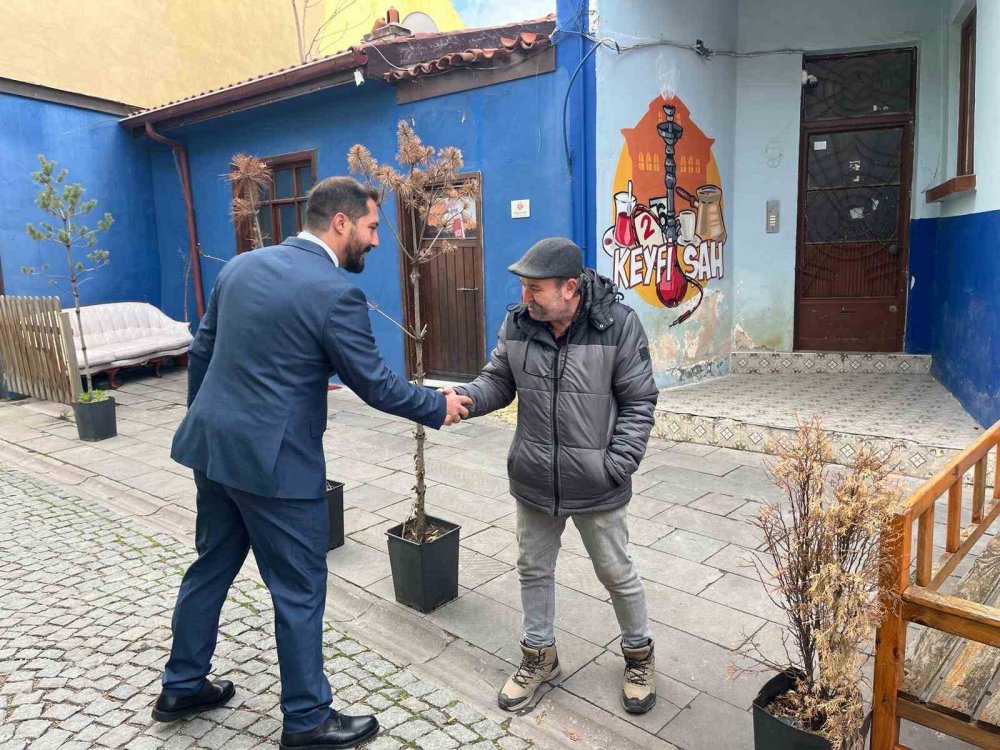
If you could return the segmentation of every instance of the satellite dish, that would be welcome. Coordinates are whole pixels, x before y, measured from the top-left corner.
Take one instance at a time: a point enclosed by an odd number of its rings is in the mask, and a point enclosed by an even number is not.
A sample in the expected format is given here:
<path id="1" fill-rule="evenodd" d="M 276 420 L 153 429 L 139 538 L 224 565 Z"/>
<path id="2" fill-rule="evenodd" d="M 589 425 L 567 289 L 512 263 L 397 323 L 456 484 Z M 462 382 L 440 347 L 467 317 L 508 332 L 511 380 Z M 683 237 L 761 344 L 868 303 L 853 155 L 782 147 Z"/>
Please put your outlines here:
<path id="1" fill-rule="evenodd" d="M 427 14 L 423 12 L 412 12 L 405 17 L 400 24 L 413 33 L 431 33 L 439 30 L 437 25 L 433 19 Z"/>

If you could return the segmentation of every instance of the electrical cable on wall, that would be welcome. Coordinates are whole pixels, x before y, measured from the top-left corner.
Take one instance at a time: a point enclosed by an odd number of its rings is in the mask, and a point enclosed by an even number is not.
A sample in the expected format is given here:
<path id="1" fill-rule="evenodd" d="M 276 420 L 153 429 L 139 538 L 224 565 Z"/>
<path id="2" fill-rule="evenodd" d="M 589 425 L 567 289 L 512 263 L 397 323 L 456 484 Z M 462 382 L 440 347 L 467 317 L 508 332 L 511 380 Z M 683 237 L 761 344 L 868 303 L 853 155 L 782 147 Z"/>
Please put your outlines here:
<path id="1" fill-rule="evenodd" d="M 609 36 L 598 37 L 586 31 L 571 28 L 557 29 L 553 32 L 553 38 L 557 33 L 576 34 L 592 42 L 593 46 L 584 56 L 574 70 L 569 81 L 563 103 L 562 116 L 564 151 L 567 167 L 572 175 L 572 156 L 568 142 L 568 130 L 567 115 L 569 96 L 576 78 L 586 62 L 598 48 L 603 47 L 613 50 L 618 55 L 635 50 L 666 46 L 693 52 L 704 61 L 708 61 L 717 56 L 736 58 L 752 58 L 773 55 L 805 54 L 807 50 L 791 48 L 742 52 L 711 50 L 700 38 L 693 44 L 667 39 L 644 40 L 631 44 L 623 45 Z M 579 21 L 579 12 L 570 23 L 574 25 Z"/>

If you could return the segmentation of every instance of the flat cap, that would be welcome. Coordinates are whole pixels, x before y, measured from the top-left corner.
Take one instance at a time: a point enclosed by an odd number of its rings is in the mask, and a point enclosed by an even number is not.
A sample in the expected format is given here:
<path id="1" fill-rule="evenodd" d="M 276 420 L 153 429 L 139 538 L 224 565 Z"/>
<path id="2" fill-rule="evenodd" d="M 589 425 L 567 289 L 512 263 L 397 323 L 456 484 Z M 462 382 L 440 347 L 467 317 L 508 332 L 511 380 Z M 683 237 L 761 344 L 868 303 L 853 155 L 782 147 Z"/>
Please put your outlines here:
<path id="1" fill-rule="evenodd" d="M 519 277 L 536 279 L 557 278 L 575 278 L 583 273 L 582 250 L 574 243 L 565 237 L 551 237 L 539 241 L 529 249 L 521 259 L 509 266 L 508 270 Z"/>

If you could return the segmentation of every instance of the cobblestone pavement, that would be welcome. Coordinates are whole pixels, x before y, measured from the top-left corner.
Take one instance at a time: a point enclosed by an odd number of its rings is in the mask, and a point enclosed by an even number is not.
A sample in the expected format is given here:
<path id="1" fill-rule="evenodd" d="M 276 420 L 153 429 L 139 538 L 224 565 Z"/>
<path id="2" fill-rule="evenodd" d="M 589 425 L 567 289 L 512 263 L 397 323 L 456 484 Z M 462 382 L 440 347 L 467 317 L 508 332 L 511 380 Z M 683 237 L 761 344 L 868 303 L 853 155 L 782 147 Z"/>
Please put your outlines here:
<path id="1" fill-rule="evenodd" d="M 230 706 L 173 724 L 154 724 L 149 716 L 170 641 L 170 618 L 177 587 L 193 552 L 171 537 L 148 530 L 114 512 L 33 477 L 0 467 L 0 706 L 0 750 L 109 747 L 136 750 L 201 748 L 230 750 L 275 747 L 281 730 L 278 668 L 274 643 L 272 609 L 267 591 L 259 581 L 245 574 L 238 578 L 223 612 L 213 674 L 234 679 L 238 692 Z M 418 748 L 422 750 L 531 750 L 534 746 L 456 699 L 448 690 L 424 680 L 329 627 L 325 634 L 325 652 L 336 708 L 349 714 L 376 713 L 384 731 L 367 750 Z"/>

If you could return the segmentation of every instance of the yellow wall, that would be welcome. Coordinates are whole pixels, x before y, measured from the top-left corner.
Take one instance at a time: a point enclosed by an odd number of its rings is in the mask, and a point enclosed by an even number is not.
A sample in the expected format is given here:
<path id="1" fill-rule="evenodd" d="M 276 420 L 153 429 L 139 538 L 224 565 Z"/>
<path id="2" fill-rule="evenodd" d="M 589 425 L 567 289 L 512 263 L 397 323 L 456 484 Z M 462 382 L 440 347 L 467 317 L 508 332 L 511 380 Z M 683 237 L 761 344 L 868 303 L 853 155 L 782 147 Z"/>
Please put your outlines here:
<path id="1" fill-rule="evenodd" d="M 294 18 L 289 0 L 3 0 L 0 4 L 0 23 L 4 48 L 0 60 L 0 76 L 142 106 L 154 106 L 299 63 Z M 401 17 L 418 9 L 433 17 L 442 31 L 463 27 L 449 0 L 337 0 L 324 0 L 324 6 L 310 9 L 306 23 L 313 32 L 327 12 L 348 5 L 347 10 L 329 25 L 319 53 L 328 55 L 357 43 L 391 3 L 400 10 Z"/>

